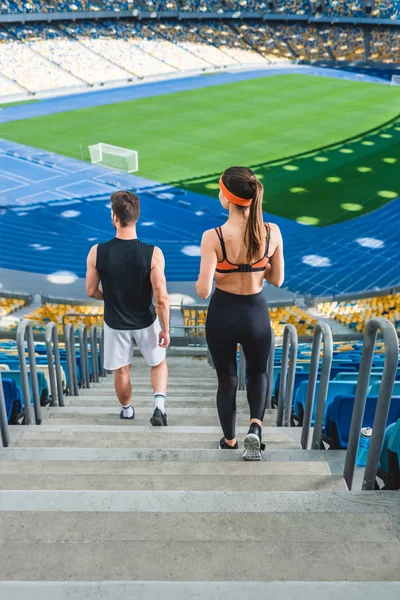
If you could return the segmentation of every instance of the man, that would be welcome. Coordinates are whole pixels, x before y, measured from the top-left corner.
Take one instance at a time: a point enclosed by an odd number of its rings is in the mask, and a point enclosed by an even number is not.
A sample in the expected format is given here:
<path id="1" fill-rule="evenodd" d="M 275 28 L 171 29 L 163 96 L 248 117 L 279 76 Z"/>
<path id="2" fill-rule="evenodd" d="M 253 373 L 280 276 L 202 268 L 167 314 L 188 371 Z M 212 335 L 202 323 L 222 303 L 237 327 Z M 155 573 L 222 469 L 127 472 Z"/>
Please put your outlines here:
<path id="1" fill-rule="evenodd" d="M 143 243 L 137 239 L 136 226 L 140 213 L 140 204 L 138 196 L 128 191 L 118 191 L 111 196 L 111 217 L 117 235 L 110 241 L 93 246 L 88 254 L 87 263 L 86 288 L 89 296 L 100 300 L 104 299 L 104 369 L 114 371 L 115 390 L 122 408 L 120 415 L 120 419 L 134 419 L 135 413 L 132 404 L 132 388 L 130 379 L 131 363 L 135 341 L 147 364 L 151 367 L 151 382 L 154 393 L 155 409 L 150 421 L 153 426 L 167 426 L 165 403 L 168 379 L 168 371 L 166 361 L 166 349 L 170 343 L 169 324 L 169 300 L 164 272 L 165 264 L 163 253 L 159 248 Z M 154 294 L 155 308 L 152 302 Z"/>

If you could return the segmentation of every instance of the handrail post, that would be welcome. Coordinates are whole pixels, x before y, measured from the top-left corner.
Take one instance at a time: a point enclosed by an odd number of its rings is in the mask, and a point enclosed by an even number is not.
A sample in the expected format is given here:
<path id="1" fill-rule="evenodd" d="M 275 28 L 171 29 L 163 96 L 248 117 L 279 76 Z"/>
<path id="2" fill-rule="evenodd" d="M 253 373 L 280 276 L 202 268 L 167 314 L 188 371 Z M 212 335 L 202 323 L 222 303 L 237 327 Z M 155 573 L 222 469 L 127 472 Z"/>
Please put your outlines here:
<path id="1" fill-rule="evenodd" d="M 16 339 L 18 351 L 21 377 L 21 383 L 24 401 L 25 419 L 27 424 L 40 424 L 42 420 L 39 391 L 37 373 L 34 344 L 32 322 L 28 320 L 22 320 L 17 329 Z M 24 341 L 26 336 L 27 341 L 30 369 L 32 393 L 34 404 L 34 416 L 31 408 L 30 397 L 28 373 L 26 361 Z"/>
<path id="2" fill-rule="evenodd" d="M 10 441 L 9 434 L 9 430 L 6 409 L 5 401 L 2 382 L 1 371 L 0 373 L 0 428 L 2 443 L 3 447 L 8 447 Z"/>
<path id="3" fill-rule="evenodd" d="M 245 390 L 246 386 L 245 385 L 245 373 L 246 365 L 245 358 L 243 350 L 243 348 L 240 344 L 239 357 L 239 363 L 238 384 L 238 388 L 240 391 Z"/>
<path id="4" fill-rule="evenodd" d="M 268 409 L 270 409 L 272 405 L 272 400 L 271 402 L 272 397 L 273 375 L 274 368 L 275 346 L 275 335 L 273 330 L 271 327 L 271 338 L 270 349 L 267 366 L 268 388 L 266 407 Z"/>
<path id="5" fill-rule="evenodd" d="M 323 355 L 319 390 L 318 394 L 317 407 L 312 444 L 311 449 L 320 449 L 326 401 L 329 385 L 330 376 L 333 354 L 333 343 L 332 332 L 330 328 L 326 323 L 318 322 L 315 328 L 310 365 L 310 369 L 308 382 L 306 403 L 303 421 L 301 440 L 301 445 L 304 450 L 308 448 L 309 435 L 314 403 L 317 379 L 320 353 L 321 339 L 323 339 Z"/>
<path id="6" fill-rule="evenodd" d="M 99 339 L 100 353 L 100 376 L 102 377 L 106 377 L 107 373 L 104 367 L 104 327 L 102 327 L 101 330 L 101 334 Z"/>
<path id="7" fill-rule="evenodd" d="M 280 376 L 280 385 L 278 407 L 277 426 L 290 426 L 290 416 L 291 412 L 295 378 L 298 344 L 298 337 L 296 327 L 292 324 L 285 324 L 283 335 L 282 356 L 282 362 Z M 289 346 L 290 341 L 290 353 L 289 370 L 288 368 Z"/>
<path id="8" fill-rule="evenodd" d="M 78 385 L 76 363 L 75 342 L 74 333 L 74 329 L 72 324 L 66 324 L 64 331 L 65 340 L 67 359 L 68 376 L 69 384 L 69 395 L 79 396 Z"/>
<path id="9" fill-rule="evenodd" d="M 378 317 L 370 320 L 366 328 L 357 385 L 345 463 L 343 476 L 350 491 L 352 488 L 356 457 L 364 413 L 376 338 L 378 330 L 382 331 L 385 347 L 385 357 L 384 366 L 375 415 L 372 434 L 362 489 L 371 491 L 374 487 L 384 435 L 395 379 L 399 354 L 397 334 L 393 324 L 385 318 Z"/>
<path id="10" fill-rule="evenodd" d="M 87 330 L 86 325 L 82 324 L 79 329 L 80 356 L 81 369 L 82 375 L 82 384 L 84 388 L 90 388 L 89 377 L 88 347 Z"/>
<path id="11" fill-rule="evenodd" d="M 99 382 L 98 356 L 97 335 L 97 328 L 94 324 L 90 329 L 91 346 L 92 368 L 92 372 L 93 382 Z"/>
<path id="12" fill-rule="evenodd" d="M 53 406 L 57 405 L 57 397 L 59 406 L 64 406 L 63 385 L 62 380 L 59 347 L 58 332 L 56 323 L 51 322 L 46 325 L 45 332 L 45 339 L 49 373 L 51 393 L 52 400 L 51 405 Z M 53 355 L 52 346 L 54 350 L 54 358 Z M 57 383 L 57 389 L 56 386 L 56 381 Z"/>

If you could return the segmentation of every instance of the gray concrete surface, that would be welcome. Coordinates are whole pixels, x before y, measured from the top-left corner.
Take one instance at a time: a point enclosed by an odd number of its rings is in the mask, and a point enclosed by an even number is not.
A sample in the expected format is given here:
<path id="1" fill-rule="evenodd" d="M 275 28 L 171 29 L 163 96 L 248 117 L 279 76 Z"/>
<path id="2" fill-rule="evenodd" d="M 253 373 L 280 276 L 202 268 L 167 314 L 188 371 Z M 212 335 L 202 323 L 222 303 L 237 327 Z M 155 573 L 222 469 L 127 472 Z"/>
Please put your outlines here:
<path id="1" fill-rule="evenodd" d="M 153 406 L 147 371 L 140 360 L 134 360 L 133 375 L 137 413 L 134 423 L 121 421 L 110 378 L 77 397 L 66 398 L 67 407 L 44 409 L 45 420 L 41 426 L 11 427 L 11 448 L 0 449 L 0 580 L 49 582 L 42 587 L 27 583 L 17 588 L 0 582 L 1 600 L 12 592 L 17 599 L 39 599 L 90 598 L 150 598 L 224 598 L 261 596 L 257 582 L 311 581 L 311 588 L 272 585 L 269 598 L 301 598 L 301 590 L 310 598 L 342 599 L 344 591 L 353 598 L 369 587 L 317 586 L 316 581 L 388 582 L 400 580 L 400 506 L 398 492 L 347 492 L 342 476 L 345 451 L 302 451 L 299 446 L 300 429 L 275 427 L 276 411 L 268 411 L 263 435 L 268 447 L 260 463 L 243 463 L 240 451 L 222 451 L 215 449 L 221 435 L 215 405 L 215 376 L 204 360 L 172 358 L 170 372 L 175 378 L 168 404 L 169 428 L 153 429 L 148 422 Z M 245 393 L 238 394 L 238 438 L 241 443 L 248 427 L 248 409 Z M 49 581 L 71 581 L 71 585 L 52 587 Z M 388 587 L 388 598 L 397 588 Z M 85 581 L 98 582 L 86 587 Z"/>
<path id="2" fill-rule="evenodd" d="M 348 600 L 376 600 L 379 596 L 389 600 L 398 600 L 400 593 L 400 584 L 395 582 L 296 582 L 206 582 L 181 583 L 177 582 L 134 582 L 130 581 L 108 582 L 31 582 L 27 583 L 13 582 L 0 582 L 0 591 L 2 600 L 59 600 L 130 600 L 164 600 L 290 600 Z"/>

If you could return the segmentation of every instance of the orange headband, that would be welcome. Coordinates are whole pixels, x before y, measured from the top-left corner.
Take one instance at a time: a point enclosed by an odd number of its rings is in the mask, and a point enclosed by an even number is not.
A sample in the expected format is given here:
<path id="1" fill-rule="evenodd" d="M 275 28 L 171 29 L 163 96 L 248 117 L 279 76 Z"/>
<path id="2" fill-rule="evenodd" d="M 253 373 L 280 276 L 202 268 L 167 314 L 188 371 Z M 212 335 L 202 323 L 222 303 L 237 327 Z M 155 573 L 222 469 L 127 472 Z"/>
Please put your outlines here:
<path id="1" fill-rule="evenodd" d="M 253 199 L 244 199 L 237 196 L 236 196 L 229 191 L 224 184 L 221 176 L 219 181 L 219 185 L 221 190 L 228 201 L 240 206 L 247 207 L 251 204 L 252 200 Z"/>

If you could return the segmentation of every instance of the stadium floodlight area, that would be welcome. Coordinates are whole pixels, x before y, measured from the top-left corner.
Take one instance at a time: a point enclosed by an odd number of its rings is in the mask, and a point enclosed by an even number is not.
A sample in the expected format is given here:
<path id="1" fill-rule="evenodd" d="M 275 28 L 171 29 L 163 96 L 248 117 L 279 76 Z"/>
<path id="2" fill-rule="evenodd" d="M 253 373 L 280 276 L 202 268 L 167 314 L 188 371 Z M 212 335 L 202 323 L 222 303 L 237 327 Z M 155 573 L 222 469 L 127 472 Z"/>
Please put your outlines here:
<path id="1" fill-rule="evenodd" d="M 99 164 L 116 169 L 130 173 L 137 172 L 139 167 L 138 164 L 138 153 L 137 151 L 100 142 L 96 144 L 88 146 L 92 165 L 93 164 Z"/>
<path id="2" fill-rule="evenodd" d="M 394 86 L 400 86 L 400 75 L 393 75 L 391 81 L 391 85 Z"/>

